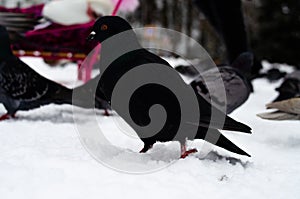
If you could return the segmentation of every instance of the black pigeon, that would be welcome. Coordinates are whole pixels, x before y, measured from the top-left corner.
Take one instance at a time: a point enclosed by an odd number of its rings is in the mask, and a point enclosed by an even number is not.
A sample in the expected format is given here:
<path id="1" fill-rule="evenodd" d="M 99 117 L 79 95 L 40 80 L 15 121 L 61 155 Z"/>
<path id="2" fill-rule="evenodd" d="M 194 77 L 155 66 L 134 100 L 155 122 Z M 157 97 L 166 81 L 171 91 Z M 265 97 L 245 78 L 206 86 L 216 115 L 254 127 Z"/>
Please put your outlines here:
<path id="1" fill-rule="evenodd" d="M 274 82 L 286 76 L 287 73 L 285 72 L 280 71 L 278 68 L 272 68 L 268 70 L 265 74 L 266 78 L 271 82 Z"/>
<path id="2" fill-rule="evenodd" d="M 217 97 L 222 95 L 221 87 L 215 87 L 213 93 L 210 93 L 206 85 L 213 85 L 218 77 L 216 75 L 218 72 L 216 68 L 210 69 L 204 72 L 200 76 L 196 69 L 192 66 L 185 66 L 181 65 L 174 68 L 183 75 L 195 79 L 190 83 L 194 90 L 208 101 L 214 101 L 217 107 L 222 107 L 226 104 L 226 113 L 229 114 L 244 103 L 248 98 L 250 94 L 253 90 L 251 82 L 236 68 L 251 68 L 253 61 L 253 57 L 252 53 L 246 52 L 240 55 L 233 63 L 232 66 L 217 66 L 224 85 L 226 97 L 226 103 L 225 99 L 220 99 Z M 205 76 L 205 82 L 203 76 Z"/>
<path id="3" fill-rule="evenodd" d="M 103 94 L 98 94 L 97 98 L 89 89 L 89 84 L 81 86 L 72 90 L 45 78 L 40 75 L 23 62 L 13 54 L 10 48 L 10 43 L 6 27 L 0 26 L 0 101 L 7 110 L 7 114 L 0 117 L 0 120 L 3 120 L 15 117 L 15 113 L 19 110 L 28 110 L 52 103 L 57 104 L 71 104 L 85 108 L 95 108 L 86 100 L 95 99 L 95 107 L 100 109 L 107 108 L 106 102 L 102 100 Z M 81 97 L 77 99 L 72 99 L 74 90 L 77 92 L 82 93 Z"/>
<path id="4" fill-rule="evenodd" d="M 281 101 L 297 97 L 300 97 L 300 70 L 297 70 L 287 75 L 286 76 L 282 84 L 275 90 L 279 92 L 279 94 L 278 96 L 273 102 Z"/>
<path id="5" fill-rule="evenodd" d="M 220 138 L 213 144 L 238 154 L 249 156 L 246 152 L 239 148 L 219 132 L 218 129 L 237 131 L 251 133 L 251 128 L 234 120 L 220 111 L 213 107 L 201 96 L 197 95 L 201 115 L 200 120 L 196 124 L 186 120 L 184 124 L 195 125 L 198 129 L 196 137 L 188 137 L 189 131 L 184 138 L 177 139 L 177 131 L 181 120 L 181 112 L 177 97 L 174 97 L 173 93 L 165 87 L 157 84 L 146 84 L 136 90 L 130 98 L 129 109 L 131 120 L 121 111 L 127 109 L 127 107 L 116 107 L 112 107 L 127 123 L 133 127 L 138 135 L 144 143 L 144 147 L 140 152 L 145 152 L 149 150 L 156 141 L 164 142 L 171 141 L 175 139 L 181 143 L 181 157 L 183 158 L 197 150 L 186 151 L 185 143 L 186 139 L 204 139 L 208 129 L 211 136 Z M 91 33 L 87 39 L 90 40 L 96 40 L 102 44 L 100 70 L 106 64 L 108 57 L 116 51 L 127 52 L 110 63 L 103 73 L 100 80 L 100 87 L 104 94 L 107 100 L 111 103 L 112 95 L 115 86 L 122 76 L 129 71 L 144 64 L 153 64 L 153 68 L 158 67 L 171 67 L 167 62 L 156 55 L 141 47 L 138 42 L 136 36 L 129 23 L 120 17 L 114 16 L 106 16 L 98 19 L 95 24 Z M 151 120 L 149 116 L 149 108 L 156 104 L 159 104 L 164 107 L 167 115 L 166 121 L 162 129 L 154 135 L 150 132 L 142 132 L 137 130 L 136 126 L 146 126 L 150 124 Z M 217 121 L 211 121 L 211 109 L 214 109 L 218 114 L 218 116 L 225 118 L 224 126 Z M 110 42 L 106 42 L 106 39 L 125 31 L 126 37 L 122 39 L 113 40 Z M 174 70 L 177 78 L 179 74 Z M 129 50 L 134 48 L 138 50 Z M 211 139 L 206 140 L 211 142 Z M 131 123 L 132 120 L 135 124 Z"/>
<path id="6" fill-rule="evenodd" d="M 257 74 L 255 78 L 265 78 L 271 82 L 275 82 L 279 80 L 287 75 L 287 73 L 282 71 L 277 68 L 274 67 L 270 69 L 265 72 L 260 72 L 262 73 Z"/>

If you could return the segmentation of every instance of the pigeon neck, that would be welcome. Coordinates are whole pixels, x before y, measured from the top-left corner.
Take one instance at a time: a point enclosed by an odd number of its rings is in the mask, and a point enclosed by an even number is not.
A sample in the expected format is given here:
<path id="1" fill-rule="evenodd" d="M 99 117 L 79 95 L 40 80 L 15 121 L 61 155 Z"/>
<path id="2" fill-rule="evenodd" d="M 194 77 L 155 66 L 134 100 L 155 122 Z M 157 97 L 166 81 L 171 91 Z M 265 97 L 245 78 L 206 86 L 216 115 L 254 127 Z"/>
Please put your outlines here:
<path id="1" fill-rule="evenodd" d="M 124 37 L 123 35 L 117 36 L 115 36 L 111 39 L 105 40 L 105 41 L 101 43 L 101 57 L 100 61 L 101 61 L 100 67 L 100 71 L 105 71 L 106 69 L 111 63 L 125 54 L 142 48 L 137 39 L 136 36 L 131 34 L 131 35 Z"/>
<path id="2" fill-rule="evenodd" d="M 101 43 L 103 53 L 104 52 L 116 54 L 120 54 L 121 55 L 128 52 L 142 48 L 136 37 L 135 33 L 132 31 L 126 31 L 122 33 L 114 36 L 108 39 Z"/>

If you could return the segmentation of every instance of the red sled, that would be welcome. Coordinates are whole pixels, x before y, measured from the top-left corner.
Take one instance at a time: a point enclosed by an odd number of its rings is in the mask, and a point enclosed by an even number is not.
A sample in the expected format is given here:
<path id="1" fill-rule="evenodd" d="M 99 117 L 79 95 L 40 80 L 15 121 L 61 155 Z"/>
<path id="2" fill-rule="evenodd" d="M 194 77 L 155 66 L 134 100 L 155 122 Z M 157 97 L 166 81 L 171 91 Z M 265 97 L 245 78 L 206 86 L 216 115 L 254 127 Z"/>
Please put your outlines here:
<path id="1" fill-rule="evenodd" d="M 0 24 L 6 26 L 9 32 L 19 34 L 17 41 L 13 43 L 12 48 L 15 55 L 20 56 L 27 56 L 40 57 L 47 61 L 68 60 L 78 63 L 78 79 L 87 82 L 91 77 L 91 71 L 98 58 L 100 48 L 97 53 L 89 63 L 85 63 L 83 68 L 81 67 L 84 60 L 87 56 L 97 45 L 97 43 L 90 43 L 86 42 L 86 38 L 89 34 L 94 24 L 94 20 L 84 24 L 73 25 L 67 26 L 51 22 L 50 24 L 43 28 L 33 29 L 39 23 L 39 19 L 42 18 L 42 12 L 44 5 L 37 5 L 27 8 L 13 8 L 11 9 L 0 7 Z"/>

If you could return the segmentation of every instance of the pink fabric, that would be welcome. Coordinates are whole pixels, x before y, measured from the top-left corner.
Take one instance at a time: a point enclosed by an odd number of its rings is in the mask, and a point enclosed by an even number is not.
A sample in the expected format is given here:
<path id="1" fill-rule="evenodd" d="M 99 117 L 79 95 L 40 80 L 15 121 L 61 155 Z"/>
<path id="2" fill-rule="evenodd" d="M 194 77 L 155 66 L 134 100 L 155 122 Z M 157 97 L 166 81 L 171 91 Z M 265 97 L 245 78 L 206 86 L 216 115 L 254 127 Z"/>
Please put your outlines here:
<path id="1" fill-rule="evenodd" d="M 86 55 L 98 44 L 95 42 L 90 43 L 86 42 L 85 38 L 90 34 L 94 21 L 84 24 L 68 26 L 64 26 L 59 24 L 53 23 L 49 26 L 45 28 L 36 30 L 30 31 L 25 34 L 25 38 L 12 46 L 12 50 L 38 51 L 39 52 L 51 52 L 52 54 L 45 57 L 42 55 L 38 55 L 41 57 L 53 60 L 61 59 L 61 56 L 57 56 L 56 52 L 57 53 L 68 53 L 77 54 L 75 53 Z M 41 4 L 42 5 L 37 5 L 27 8 L 10 8 L 0 7 L 0 12 L 21 13 L 26 14 L 30 14 L 30 17 L 34 18 L 38 18 L 42 17 L 42 11 L 45 5 Z M 78 77 L 81 77 L 82 80 L 87 81 L 91 78 L 91 73 L 93 65 L 92 61 L 86 68 L 79 69 Z M 84 57 L 80 58 L 70 57 L 64 57 L 74 61 L 77 61 L 79 65 L 83 62 Z"/>
<path id="2" fill-rule="evenodd" d="M 90 60 L 79 67 L 79 71 L 78 77 L 86 82 L 91 79 L 91 73 L 94 65 L 98 60 L 98 56 L 101 50 L 101 45 L 95 46 L 98 44 L 94 42 L 88 44 L 85 39 L 90 33 L 94 23 L 92 20 L 91 22 L 84 24 L 68 26 L 64 26 L 59 24 L 53 23 L 49 26 L 45 28 L 31 31 L 26 33 L 25 39 L 12 46 L 13 50 L 39 51 L 40 52 L 65 53 L 81 53 L 87 55 L 96 47 L 95 51 Z M 38 5 L 27 8 L 18 8 L 8 9 L 0 6 L 0 12 L 8 12 L 30 14 L 35 18 L 42 17 L 42 12 L 44 5 Z M 117 14 L 118 10 L 127 11 L 134 11 L 139 4 L 138 0 L 112 0 L 115 4 L 114 10 L 112 14 L 113 16 Z M 79 63 L 83 63 L 83 60 L 74 59 Z M 57 59 L 57 57 L 53 56 L 52 59 Z"/>
<path id="3" fill-rule="evenodd" d="M 41 51 L 39 52 L 47 51 L 53 52 L 76 53 L 82 53 L 87 55 L 96 45 L 95 41 L 91 43 L 86 42 L 86 38 L 90 33 L 94 22 L 90 22 L 86 24 L 67 26 L 53 23 L 49 26 L 45 28 L 32 31 L 26 33 L 25 39 L 13 45 L 13 50 Z"/>

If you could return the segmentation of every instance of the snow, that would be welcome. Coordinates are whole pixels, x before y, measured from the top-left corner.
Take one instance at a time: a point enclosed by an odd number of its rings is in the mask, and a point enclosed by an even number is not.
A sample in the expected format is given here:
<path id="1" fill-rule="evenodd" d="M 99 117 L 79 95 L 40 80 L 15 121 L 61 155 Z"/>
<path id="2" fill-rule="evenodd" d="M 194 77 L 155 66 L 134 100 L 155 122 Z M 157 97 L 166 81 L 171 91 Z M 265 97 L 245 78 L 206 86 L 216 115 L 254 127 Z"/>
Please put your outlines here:
<path id="1" fill-rule="evenodd" d="M 239 156 L 218 148 L 213 148 L 220 156 L 214 152 L 203 158 L 203 154 L 208 154 L 207 149 L 183 159 L 178 160 L 179 152 L 179 144 L 175 142 L 169 143 L 158 143 L 146 154 L 136 153 L 142 148 L 142 142 L 129 130 L 124 132 L 113 124 L 122 125 L 116 115 L 109 117 L 101 116 L 101 111 L 97 111 L 97 120 L 101 129 L 106 137 L 115 146 L 102 146 L 106 160 L 113 164 L 121 164 L 125 167 L 130 167 L 141 171 L 149 169 L 159 169 L 145 174 L 133 174 L 117 171 L 102 164 L 90 155 L 81 143 L 78 133 L 78 127 L 74 124 L 73 113 L 79 118 L 82 125 L 89 125 L 93 117 L 94 111 L 77 108 L 67 105 L 58 106 L 50 105 L 27 112 L 17 112 L 18 120 L 0 121 L 0 198 L 7 199 L 21 198 L 26 199 L 43 199 L 122 198 L 173 198 L 272 198 L 299 198 L 300 192 L 300 144 L 299 121 L 267 121 L 259 118 L 255 115 L 265 110 L 265 104 L 275 98 L 277 94 L 273 89 L 281 83 L 270 83 L 264 79 L 259 79 L 254 81 L 255 92 L 244 105 L 231 114 L 232 117 L 249 125 L 253 128 L 253 135 L 247 135 L 230 132 L 224 132 L 231 140 L 253 156 L 249 158 Z M 50 68 L 39 59 L 35 58 L 24 58 L 23 60 L 31 65 L 42 75 L 71 87 L 81 83 L 76 81 L 76 75 L 77 65 L 69 64 L 64 68 Z M 189 147 L 196 147 L 200 150 L 203 143 L 202 141 L 189 142 Z M 238 158 L 232 163 L 224 157 Z M 5 110 L 0 104 L 0 113 L 4 114 Z"/>

